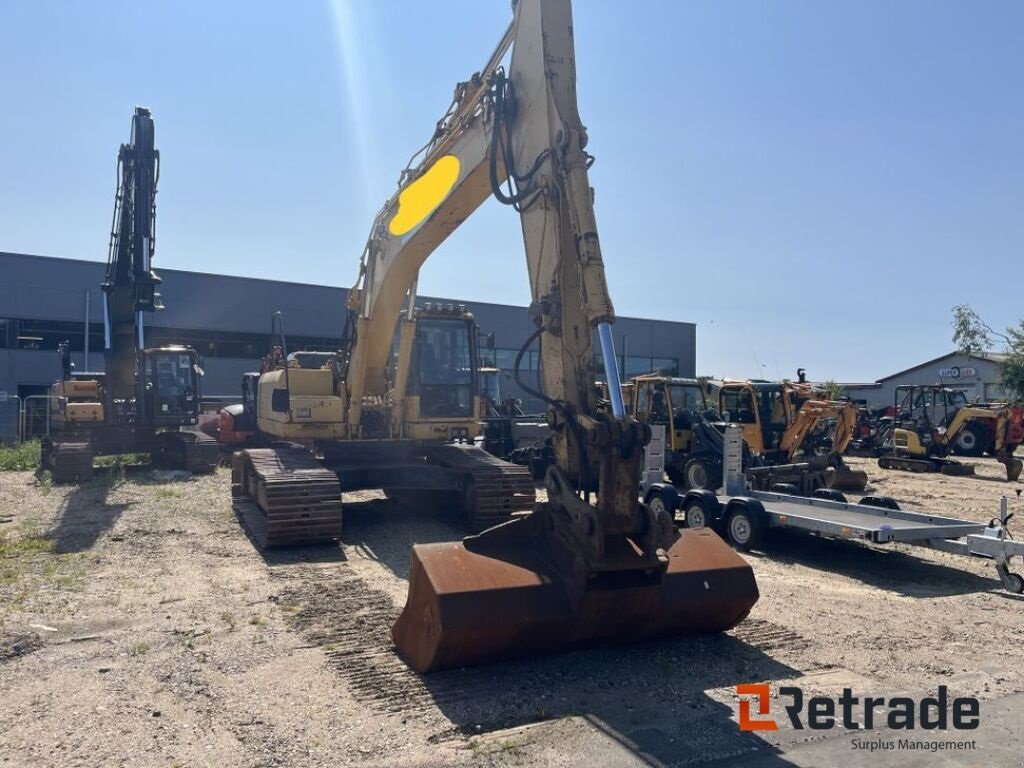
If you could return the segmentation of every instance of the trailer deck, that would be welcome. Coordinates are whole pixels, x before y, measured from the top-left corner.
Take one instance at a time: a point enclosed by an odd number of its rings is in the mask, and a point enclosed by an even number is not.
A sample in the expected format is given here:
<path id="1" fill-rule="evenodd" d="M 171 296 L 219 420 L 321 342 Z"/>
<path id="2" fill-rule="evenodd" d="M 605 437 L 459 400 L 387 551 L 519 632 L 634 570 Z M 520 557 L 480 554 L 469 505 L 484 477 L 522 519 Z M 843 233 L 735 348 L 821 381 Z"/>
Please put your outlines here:
<path id="1" fill-rule="evenodd" d="M 985 524 L 932 515 L 858 504 L 852 504 L 816 498 L 805 498 L 777 493 L 753 491 L 745 496 L 761 500 L 772 527 L 796 527 L 838 537 L 863 539 L 875 543 L 886 543 L 894 541 L 911 542 L 924 540 L 956 538 L 984 532 Z M 727 504 L 731 497 L 722 497 L 722 503 Z"/>
<path id="2" fill-rule="evenodd" d="M 1024 542 L 1011 538 L 1006 527 L 1009 518 L 1007 498 L 1003 497 L 999 516 L 988 524 L 861 503 L 856 504 L 820 498 L 799 497 L 781 493 L 751 491 L 741 496 L 719 496 L 722 513 L 721 518 L 731 538 L 732 533 L 728 518 L 731 508 L 741 508 L 760 520 L 754 523 L 769 528 L 790 529 L 839 538 L 856 539 L 878 544 L 897 542 L 940 550 L 955 554 L 988 558 L 994 561 L 1000 579 L 1007 590 L 1018 594 L 1024 592 L 1024 578 L 1008 569 L 1013 557 L 1024 557 Z M 759 509 L 753 510 L 751 502 L 758 503 Z"/>

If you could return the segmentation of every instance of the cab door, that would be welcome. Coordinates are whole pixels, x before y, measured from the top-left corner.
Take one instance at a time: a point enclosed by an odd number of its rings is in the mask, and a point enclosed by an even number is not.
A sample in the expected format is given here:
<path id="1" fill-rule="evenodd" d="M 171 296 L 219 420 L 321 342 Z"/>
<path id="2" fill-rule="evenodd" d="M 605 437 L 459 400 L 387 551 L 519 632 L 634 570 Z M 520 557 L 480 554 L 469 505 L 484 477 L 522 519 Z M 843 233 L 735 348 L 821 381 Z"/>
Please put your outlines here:
<path id="1" fill-rule="evenodd" d="M 742 429 L 743 438 L 752 452 L 759 453 L 764 453 L 765 448 L 762 431 L 758 416 L 758 410 L 754 402 L 751 390 L 744 386 L 723 386 L 719 394 L 719 411 L 727 422 L 739 424 Z"/>

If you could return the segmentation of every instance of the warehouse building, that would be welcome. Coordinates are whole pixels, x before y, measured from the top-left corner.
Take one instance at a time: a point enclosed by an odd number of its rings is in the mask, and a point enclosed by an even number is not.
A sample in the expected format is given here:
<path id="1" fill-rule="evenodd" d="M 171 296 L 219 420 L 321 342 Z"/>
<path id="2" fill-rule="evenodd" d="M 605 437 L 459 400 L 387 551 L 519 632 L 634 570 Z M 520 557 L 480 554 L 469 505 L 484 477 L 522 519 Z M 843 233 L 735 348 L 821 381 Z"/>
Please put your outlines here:
<path id="1" fill-rule="evenodd" d="M 887 407 L 894 404 L 896 388 L 902 385 L 941 385 L 963 391 L 970 402 L 1001 401 L 1007 397 L 1000 383 L 1000 366 L 1006 356 L 996 353 L 978 353 L 967 356 L 959 352 L 951 352 L 884 377 L 871 384 L 848 384 L 844 386 L 847 395 L 853 399 L 863 401 L 871 408 Z"/>
<path id="2" fill-rule="evenodd" d="M 204 357 L 203 393 L 208 398 L 237 398 L 243 372 L 254 370 L 268 349 L 271 313 L 282 311 L 290 349 L 337 350 L 344 321 L 347 289 L 158 268 L 166 310 L 146 316 L 146 346 L 187 343 Z M 48 386 L 61 375 L 57 344 L 69 340 L 76 371 L 103 370 L 103 334 L 101 285 L 105 272 L 105 263 L 0 252 L 0 439 L 11 440 L 18 433 L 19 409 L 27 403 L 28 430 L 38 431 Z M 695 376 L 696 327 L 691 323 L 620 317 L 614 328 L 621 368 L 627 376 L 659 369 L 683 376 Z M 534 328 L 524 307 L 424 296 L 419 300 L 461 303 L 473 312 L 482 334 L 494 336 L 493 363 L 510 375 L 503 377 L 504 395 L 522 397 L 527 407 L 541 411 L 540 403 L 530 402 L 510 378 L 516 355 Z M 526 382 L 536 386 L 538 359 L 534 351 L 521 364 Z"/>

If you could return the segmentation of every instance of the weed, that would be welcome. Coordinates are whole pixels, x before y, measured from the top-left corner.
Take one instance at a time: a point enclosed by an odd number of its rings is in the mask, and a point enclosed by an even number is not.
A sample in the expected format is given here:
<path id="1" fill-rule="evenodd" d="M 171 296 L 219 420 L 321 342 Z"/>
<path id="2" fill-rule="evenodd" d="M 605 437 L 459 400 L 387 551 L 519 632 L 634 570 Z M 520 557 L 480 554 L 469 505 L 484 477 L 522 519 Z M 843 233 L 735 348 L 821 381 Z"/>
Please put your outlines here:
<path id="1" fill-rule="evenodd" d="M 0 471 L 29 471 L 34 470 L 38 467 L 40 460 L 40 441 L 34 440 L 10 446 L 0 446 Z"/>
<path id="2" fill-rule="evenodd" d="M 132 646 L 129 651 L 129 656 L 136 657 L 144 655 L 150 650 L 150 645 L 144 642 L 140 642 L 133 645 Z"/>
<path id="3" fill-rule="evenodd" d="M 249 624 L 255 626 L 262 626 L 266 624 L 266 619 L 262 616 L 258 614 L 253 614 L 249 620 Z"/>
<path id="4" fill-rule="evenodd" d="M 234 632 L 237 628 L 237 624 L 234 616 L 232 613 L 225 611 L 220 614 L 220 618 L 224 621 L 227 626 L 229 631 Z"/>

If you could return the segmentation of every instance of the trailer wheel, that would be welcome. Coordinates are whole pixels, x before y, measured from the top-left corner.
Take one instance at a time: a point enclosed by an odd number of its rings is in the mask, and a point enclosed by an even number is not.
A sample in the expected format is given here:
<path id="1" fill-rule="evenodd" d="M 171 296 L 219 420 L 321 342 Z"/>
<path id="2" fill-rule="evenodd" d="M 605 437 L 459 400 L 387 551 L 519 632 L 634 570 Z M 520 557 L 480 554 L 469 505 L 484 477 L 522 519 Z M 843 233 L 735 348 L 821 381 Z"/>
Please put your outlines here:
<path id="1" fill-rule="evenodd" d="M 684 512 L 684 519 L 683 526 L 692 529 L 710 528 L 720 533 L 721 523 L 721 508 L 720 503 L 712 491 L 690 490 L 684 497 L 680 506 Z"/>
<path id="2" fill-rule="evenodd" d="M 729 541 L 737 551 L 747 551 L 760 545 L 764 535 L 764 526 L 762 518 L 750 510 L 748 506 L 744 505 L 734 505 L 728 516 L 726 523 L 726 531 Z"/>
<path id="3" fill-rule="evenodd" d="M 1019 574 L 1012 572 L 1008 574 L 1006 586 L 1007 590 L 1015 594 L 1020 594 L 1024 593 L 1024 578 Z"/>
<path id="4" fill-rule="evenodd" d="M 771 488 L 771 492 L 796 496 L 800 496 L 800 490 L 794 483 L 774 483 Z"/>
<path id="5" fill-rule="evenodd" d="M 872 506 L 896 511 L 900 510 L 900 506 L 894 498 L 886 496 L 866 496 L 859 500 L 858 504 Z"/>
<path id="6" fill-rule="evenodd" d="M 846 503 L 847 499 L 844 494 L 836 490 L 829 488 L 820 488 L 814 491 L 813 496 L 815 498 Z"/>
<path id="7" fill-rule="evenodd" d="M 674 521 L 676 512 L 679 506 L 679 496 L 674 487 L 668 486 L 653 486 L 646 495 L 645 502 L 652 512 L 659 516 L 663 511 L 668 518 Z"/>
<path id="8" fill-rule="evenodd" d="M 703 505 L 696 501 L 690 501 L 684 511 L 684 527 L 691 529 L 699 529 L 711 527 L 706 511 Z"/>

